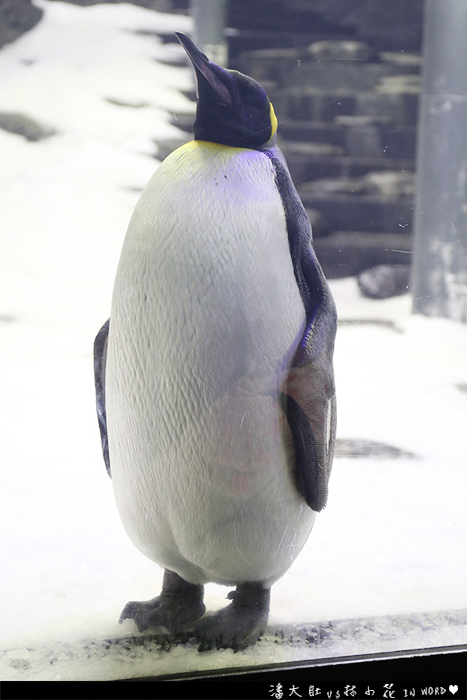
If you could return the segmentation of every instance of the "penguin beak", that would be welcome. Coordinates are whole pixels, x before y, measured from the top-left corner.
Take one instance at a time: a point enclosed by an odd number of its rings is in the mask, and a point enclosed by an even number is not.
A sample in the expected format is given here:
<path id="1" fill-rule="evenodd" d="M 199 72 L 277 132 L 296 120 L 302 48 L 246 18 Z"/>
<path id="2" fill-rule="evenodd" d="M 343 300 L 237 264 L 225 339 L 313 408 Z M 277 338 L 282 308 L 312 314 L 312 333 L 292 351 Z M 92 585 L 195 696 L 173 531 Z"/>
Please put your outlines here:
<path id="1" fill-rule="evenodd" d="M 175 32 L 178 39 L 184 48 L 194 67 L 198 86 L 197 93 L 199 98 L 199 79 L 201 75 L 208 83 L 223 103 L 230 105 L 232 104 L 232 97 L 229 91 L 213 70 L 214 65 L 219 70 L 218 66 L 210 61 L 205 54 L 200 51 L 187 35 L 181 32 Z"/>

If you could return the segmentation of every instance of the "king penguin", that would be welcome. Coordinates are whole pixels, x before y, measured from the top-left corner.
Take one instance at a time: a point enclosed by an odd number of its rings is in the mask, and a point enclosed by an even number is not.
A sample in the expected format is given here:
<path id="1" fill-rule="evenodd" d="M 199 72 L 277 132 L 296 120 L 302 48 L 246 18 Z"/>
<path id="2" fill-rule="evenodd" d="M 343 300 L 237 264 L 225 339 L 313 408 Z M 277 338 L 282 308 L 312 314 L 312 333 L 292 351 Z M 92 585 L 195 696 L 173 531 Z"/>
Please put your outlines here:
<path id="1" fill-rule="evenodd" d="M 332 360 L 336 328 L 336 310 L 330 291 L 313 249 L 310 223 L 276 142 L 277 118 L 264 89 L 250 77 L 214 64 L 183 33 L 176 33 L 194 67 L 197 83 L 197 107 L 193 139 L 165 158 L 142 193 L 130 221 L 116 275 L 110 317 L 95 338 L 94 355 L 97 407 L 105 464 L 112 479 L 117 507 L 126 532 L 138 549 L 164 569 L 162 592 L 150 601 L 128 602 L 119 620 L 133 619 L 140 632 L 149 628 L 167 639 L 193 639 L 201 651 L 214 648 L 242 649 L 259 640 L 268 620 L 271 585 L 289 569 L 307 540 L 317 513 L 325 507 L 335 439 L 335 390 Z M 232 602 L 215 614 L 205 616 L 204 584 L 211 582 L 237 588 L 226 595 Z"/>

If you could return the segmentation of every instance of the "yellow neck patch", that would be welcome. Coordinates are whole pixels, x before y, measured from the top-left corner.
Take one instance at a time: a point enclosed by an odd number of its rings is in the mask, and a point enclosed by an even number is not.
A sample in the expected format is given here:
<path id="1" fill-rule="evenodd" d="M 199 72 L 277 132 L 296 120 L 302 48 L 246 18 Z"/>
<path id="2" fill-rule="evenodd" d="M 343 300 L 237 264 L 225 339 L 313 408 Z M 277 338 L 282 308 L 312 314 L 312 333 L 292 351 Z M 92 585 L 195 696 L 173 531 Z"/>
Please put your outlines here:
<path id="1" fill-rule="evenodd" d="M 274 136 L 277 130 L 278 124 L 277 117 L 276 117 L 272 103 L 270 103 L 270 115 L 271 129 L 270 140 Z"/>

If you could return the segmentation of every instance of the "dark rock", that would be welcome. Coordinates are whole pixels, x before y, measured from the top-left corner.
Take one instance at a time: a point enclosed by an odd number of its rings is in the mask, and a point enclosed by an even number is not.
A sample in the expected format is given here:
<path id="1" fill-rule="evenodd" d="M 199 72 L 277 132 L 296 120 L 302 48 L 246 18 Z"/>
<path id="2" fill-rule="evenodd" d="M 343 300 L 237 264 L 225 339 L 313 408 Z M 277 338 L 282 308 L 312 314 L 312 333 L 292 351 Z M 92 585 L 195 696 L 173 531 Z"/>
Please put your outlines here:
<path id="1" fill-rule="evenodd" d="M 17 113 L 6 113 L 0 112 L 0 127 L 6 131 L 25 137 L 29 141 L 38 141 L 49 137 L 57 133 L 54 129 L 40 124 L 31 118 L 25 115 Z"/>
<path id="2" fill-rule="evenodd" d="M 357 278 L 359 288 L 364 296 L 375 299 L 384 299 L 404 294 L 409 290 L 410 284 L 410 265 L 379 265 L 364 271 L 359 274 Z"/>
<path id="3" fill-rule="evenodd" d="M 0 0 L 0 47 L 12 42 L 24 33 L 30 30 L 39 22 L 44 12 L 39 8 L 32 4 L 32 0 Z"/>
<path id="4" fill-rule="evenodd" d="M 414 454 L 408 451 L 383 443 L 362 439 L 336 439 L 335 457 L 345 457 L 360 458 L 373 457 L 390 459 L 403 458 L 415 458 Z"/>

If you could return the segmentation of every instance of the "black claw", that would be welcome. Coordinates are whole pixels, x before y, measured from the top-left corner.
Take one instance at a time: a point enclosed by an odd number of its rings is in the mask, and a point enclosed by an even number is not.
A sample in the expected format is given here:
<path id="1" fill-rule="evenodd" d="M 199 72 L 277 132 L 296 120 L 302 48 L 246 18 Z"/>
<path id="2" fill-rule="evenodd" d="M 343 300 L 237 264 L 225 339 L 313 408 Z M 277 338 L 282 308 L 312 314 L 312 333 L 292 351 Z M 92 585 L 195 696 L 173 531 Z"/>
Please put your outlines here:
<path id="1" fill-rule="evenodd" d="M 121 614 L 119 619 L 119 623 L 122 624 L 124 620 L 129 619 L 134 619 L 138 616 L 139 608 L 141 604 L 136 601 L 129 601 L 125 606 Z"/>
<path id="2" fill-rule="evenodd" d="M 227 597 L 234 601 L 229 605 L 217 613 L 204 619 L 195 627 L 194 634 L 196 641 L 199 642 L 198 651 L 206 651 L 216 648 L 231 648 L 236 652 L 242 650 L 255 643 L 263 633 L 266 626 L 268 616 L 270 591 L 262 588 L 261 584 L 246 583 L 239 586 L 235 592 L 230 593 Z"/>
<path id="3" fill-rule="evenodd" d="M 152 627 L 161 631 L 160 640 L 169 639 L 172 644 L 174 640 L 178 640 L 188 627 L 201 618 L 205 611 L 205 607 L 203 603 L 203 587 L 186 582 L 173 572 L 166 571 L 164 575 L 163 588 L 160 596 L 148 601 L 130 601 L 124 608 L 119 619 L 120 624 L 127 619 L 133 619 L 140 633 Z"/>

